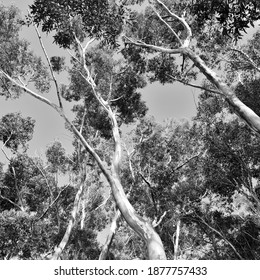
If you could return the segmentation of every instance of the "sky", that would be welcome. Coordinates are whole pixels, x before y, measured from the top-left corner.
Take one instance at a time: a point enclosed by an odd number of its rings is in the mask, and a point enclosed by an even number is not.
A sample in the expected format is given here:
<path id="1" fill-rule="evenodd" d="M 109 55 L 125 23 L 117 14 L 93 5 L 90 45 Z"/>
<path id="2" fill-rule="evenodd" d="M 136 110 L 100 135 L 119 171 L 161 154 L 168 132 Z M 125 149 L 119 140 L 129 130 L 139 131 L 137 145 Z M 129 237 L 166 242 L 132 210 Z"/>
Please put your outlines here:
<path id="1" fill-rule="evenodd" d="M 64 121 L 53 109 L 33 98 L 26 93 L 17 100 L 10 100 L 6 101 L 5 98 L 0 97 L 0 117 L 7 113 L 16 112 L 21 112 L 24 117 L 29 116 L 36 120 L 35 131 L 33 138 L 30 142 L 29 154 L 32 156 L 39 155 L 43 155 L 47 145 L 56 140 L 60 140 L 69 153 L 72 149 L 72 135 L 65 128 Z M 148 114 L 154 116 L 156 121 L 161 122 L 168 118 L 184 118 L 191 119 L 196 113 L 196 101 L 200 91 L 193 88 L 182 85 L 178 83 L 163 85 L 157 83 L 153 83 L 141 90 L 142 97 L 149 109 Z M 37 55 L 43 55 L 35 30 L 31 27 L 24 27 L 20 36 L 30 41 L 32 48 Z M 62 55 L 67 55 L 67 53 L 59 48 L 54 44 L 51 36 L 42 35 L 45 47 L 49 56 Z M 23 15 L 27 14 L 28 5 L 32 4 L 34 0 L 0 0 L 0 3 L 6 6 L 12 4 L 18 7 L 21 11 Z M 74 118 L 70 110 L 72 106 L 68 103 L 64 103 L 65 109 L 71 120 Z M 56 101 L 56 94 L 52 91 L 45 96 L 52 100 Z M 6 160 L 0 152 L 0 161 L 6 163 Z M 62 76 L 57 79 L 64 80 Z"/>

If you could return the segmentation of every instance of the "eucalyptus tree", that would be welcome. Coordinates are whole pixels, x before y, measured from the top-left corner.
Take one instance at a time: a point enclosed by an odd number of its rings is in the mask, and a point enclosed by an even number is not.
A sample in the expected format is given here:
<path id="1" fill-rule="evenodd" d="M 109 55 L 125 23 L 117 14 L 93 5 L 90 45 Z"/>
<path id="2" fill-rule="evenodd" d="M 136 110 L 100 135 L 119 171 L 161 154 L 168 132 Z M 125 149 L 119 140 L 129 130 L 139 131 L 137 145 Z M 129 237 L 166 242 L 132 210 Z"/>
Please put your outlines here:
<path id="1" fill-rule="evenodd" d="M 227 215 L 229 221 L 240 227 L 241 239 L 247 240 L 243 234 L 245 228 L 254 232 L 251 241 L 256 242 L 258 234 L 258 207 L 259 203 L 254 189 L 255 185 L 254 180 L 258 180 L 253 171 L 259 164 L 251 165 L 258 160 L 253 159 L 255 152 L 246 155 L 243 151 L 251 151 L 253 145 L 257 151 L 259 127 L 259 111 L 257 107 L 256 87 L 258 74 L 259 56 L 257 40 L 241 48 L 236 47 L 233 41 L 237 40 L 241 34 L 240 32 L 259 18 L 259 7 L 257 2 L 247 1 L 243 5 L 242 1 L 191 1 L 157 1 L 150 1 L 144 13 L 135 12 L 134 24 L 125 33 L 125 40 L 126 48 L 124 52 L 125 56 L 143 69 L 148 70 L 150 80 L 165 83 L 178 81 L 184 84 L 205 90 L 205 94 L 200 105 L 199 113 L 196 119 L 196 134 L 201 135 L 201 142 L 205 149 L 205 153 L 202 161 L 206 165 L 199 167 L 203 179 L 200 186 L 210 192 L 221 194 L 220 205 L 222 200 L 237 201 L 233 196 L 235 191 L 246 196 L 250 193 L 244 203 L 252 210 L 245 210 L 246 219 L 241 221 L 234 208 L 228 210 L 228 202 L 222 214 L 212 210 L 210 219 L 214 220 L 217 228 L 225 224 L 224 219 L 217 219 L 214 215 Z M 216 259 L 220 257 L 216 244 L 215 238 L 220 239 L 231 249 L 226 252 L 226 258 L 258 258 L 259 244 L 255 245 L 256 250 L 252 255 L 248 254 L 250 246 L 246 250 L 237 243 L 235 235 L 230 237 L 231 242 L 207 221 L 197 221 L 198 217 L 207 217 L 206 213 L 197 212 L 196 208 L 190 207 L 196 216 L 193 221 L 199 222 L 200 227 L 206 227 L 217 236 L 213 238 L 209 236 L 216 254 Z M 205 81 L 203 86 L 190 82 L 200 74 L 204 75 Z M 235 112 L 254 132 L 248 130 L 239 120 L 234 117 Z M 244 9 L 246 15 L 242 18 L 235 13 Z M 194 15 L 193 10 L 202 11 L 205 7 L 204 13 Z M 183 56 L 182 64 L 177 55 Z M 219 69 L 223 70 L 222 75 L 218 74 Z M 229 12 L 224 19 L 226 8 Z M 205 193 L 207 200 L 211 194 Z M 248 218 L 253 214 L 254 219 Z M 251 148 L 244 148 L 248 144 Z M 199 18 L 204 18 L 200 23 Z M 222 230 L 228 232 L 228 228 Z M 229 210 L 233 213 L 228 215 Z"/>
<path id="2" fill-rule="evenodd" d="M 243 103 L 236 95 L 234 91 L 229 85 L 224 78 L 217 74 L 214 65 L 219 64 L 221 60 L 216 58 L 221 56 L 226 49 L 233 47 L 228 44 L 228 37 L 225 37 L 225 41 L 220 39 L 222 34 L 219 30 L 219 26 L 214 17 L 212 17 L 211 21 L 207 21 L 202 30 L 198 28 L 198 22 L 192 20 L 192 14 L 189 13 L 188 9 L 184 10 L 186 0 L 183 5 L 179 5 L 179 1 L 169 1 L 151 0 L 145 14 L 136 18 L 136 24 L 131 27 L 125 37 L 125 43 L 130 46 L 131 52 L 133 52 L 132 47 L 135 46 L 142 49 L 141 53 L 146 52 L 159 53 L 164 59 L 161 67 L 165 70 L 164 76 L 171 77 L 172 75 L 172 80 L 179 80 L 187 84 L 190 78 L 198 73 L 195 69 L 202 73 L 209 83 L 211 91 L 225 99 L 233 109 L 237 115 L 247 123 L 253 131 L 259 133 L 260 129 L 260 120 L 258 115 L 250 108 Z M 190 62 L 189 67 L 185 72 L 181 71 L 181 80 L 180 78 L 180 73 L 175 71 L 171 61 L 174 61 L 174 55 L 181 55 L 184 59 L 183 65 Z M 157 73 L 161 71 L 157 63 L 153 72 Z M 192 21 L 192 25 L 195 32 L 193 33 L 188 21 Z M 165 63 L 168 67 L 163 67 Z"/>
<path id="3" fill-rule="evenodd" d="M 145 115 L 146 108 L 137 89 L 145 86 L 145 75 L 151 81 L 158 80 L 163 83 L 178 81 L 188 85 L 203 88 L 227 101 L 237 115 L 241 117 L 253 131 L 260 133 L 260 120 L 257 114 L 238 98 L 236 93 L 226 79 L 216 74 L 216 66 L 222 66 L 221 61 L 227 50 L 227 46 L 232 47 L 232 42 L 219 27 L 231 18 L 226 16 L 225 21 L 216 19 L 214 11 L 205 9 L 209 15 L 202 24 L 195 16 L 192 8 L 203 11 L 204 6 L 194 6 L 192 1 L 168 1 L 150 0 L 144 13 L 139 13 L 135 10 L 131 11 L 131 4 L 144 1 L 86 1 L 66 0 L 50 1 L 36 0 L 31 7 L 31 12 L 26 21 L 21 21 L 17 16 L 17 12 L 14 8 L 6 9 L 2 7 L 1 35 L 0 52 L 1 94 L 9 98 L 17 97 L 24 92 L 53 108 L 65 121 L 68 128 L 74 133 L 78 168 L 85 168 L 85 164 L 99 169 L 110 185 L 116 205 L 131 228 L 142 237 L 148 251 L 148 259 L 165 259 L 166 257 L 161 239 L 146 216 L 160 218 L 164 209 L 153 205 L 152 211 L 147 211 L 145 216 L 138 208 L 144 209 L 137 204 L 134 209 L 122 186 L 126 184 L 126 189 L 131 189 L 121 173 L 122 165 L 122 145 L 120 131 L 121 124 L 130 123 L 136 119 Z M 70 82 L 68 86 L 58 84 L 55 71 L 59 72 L 65 69 L 63 58 L 51 57 L 47 54 L 38 28 L 40 25 L 43 32 L 53 32 L 55 43 L 67 50 L 71 57 L 71 63 L 69 71 Z M 29 50 L 29 44 L 18 37 L 20 23 L 34 25 L 47 62 L 47 66 Z M 63 104 L 65 100 L 79 102 L 74 108 L 76 118 L 73 123 L 66 115 Z M 164 170 L 160 169 L 158 175 L 153 178 L 158 190 L 164 186 L 159 183 L 166 184 Z M 42 95 L 51 88 L 51 82 L 57 94 L 57 104 Z M 209 82 L 203 87 L 191 83 L 201 72 Z M 97 135 L 107 139 L 106 151 L 99 149 Z M 73 221 L 78 211 L 79 200 L 83 198 L 83 192 L 79 192 L 79 199 L 75 198 Z M 248 22 L 252 23 L 256 17 L 254 7 L 246 6 L 252 14 Z M 161 147 L 156 155 L 160 160 L 165 147 Z M 232 34 L 235 22 L 225 33 Z M 247 59 L 248 63 L 254 68 L 253 60 Z M 236 35 L 246 26 L 241 24 Z M 233 48 L 231 52 L 241 53 L 239 49 Z M 124 42 L 124 47 L 119 53 L 119 46 Z M 86 186 L 78 184 L 78 191 Z M 225 12 L 219 2 L 220 12 Z M 56 252 L 61 251 L 63 247 L 58 246 Z M 173 158 L 179 154 L 168 154 Z M 142 185 L 146 179 L 143 174 Z M 175 175 L 166 170 L 167 174 Z M 76 225 L 70 222 L 70 227 Z M 180 55 L 176 60 L 175 55 Z"/>
<path id="4" fill-rule="evenodd" d="M 31 16 L 28 21 L 32 20 L 33 24 L 42 24 L 43 31 L 55 31 L 54 40 L 63 47 L 71 48 L 70 52 L 74 61 L 74 67 L 72 71 L 72 79 L 77 80 L 70 85 L 76 89 L 75 96 L 82 100 L 84 108 L 82 118 L 87 119 L 89 111 L 93 107 L 93 113 L 96 107 L 101 122 L 109 120 L 110 134 L 114 142 L 114 147 L 111 152 L 112 156 L 109 161 L 109 167 L 92 146 L 88 136 L 84 137 L 83 133 L 69 120 L 64 111 L 62 96 L 70 93 L 70 89 L 59 88 L 53 69 L 51 61 L 43 46 L 43 50 L 49 66 L 50 74 L 40 60 L 34 56 L 28 49 L 28 43 L 20 40 L 18 36 L 18 28 L 12 30 L 12 35 L 1 42 L 1 51 L 12 51 L 13 57 L 5 55 L 1 57 L 2 92 L 7 96 L 13 93 L 17 95 L 25 92 L 56 110 L 65 121 L 87 152 L 91 155 L 110 185 L 117 206 L 129 225 L 145 240 L 149 258 L 154 259 L 164 259 L 165 255 L 162 243 L 158 235 L 150 224 L 142 217 L 137 214 L 124 193 L 120 177 L 120 164 L 122 153 L 118 117 L 120 117 L 120 122 L 125 120 L 129 122 L 136 117 L 144 114 L 145 108 L 140 101 L 140 94 L 136 93 L 136 88 L 146 84 L 135 73 L 133 69 L 124 63 L 112 61 L 111 56 L 116 52 L 106 47 L 104 49 L 106 54 L 101 57 L 100 53 L 96 52 L 97 59 L 101 64 L 99 68 L 106 67 L 106 72 L 101 72 L 97 67 L 95 70 L 95 57 L 91 58 L 90 45 L 94 40 L 98 40 L 95 48 L 99 49 L 105 43 L 115 44 L 115 38 L 120 33 L 123 21 L 120 7 L 113 1 L 87 1 L 35 1 L 31 8 Z M 56 89 L 58 106 L 40 94 L 49 89 L 51 79 Z M 17 26 L 16 14 L 14 11 L 7 20 L 2 23 L 4 32 L 12 25 Z M 34 82 L 37 92 L 29 87 L 30 82 Z M 42 40 L 35 25 L 41 44 Z M 135 111 L 139 105 L 140 110 Z M 130 117 L 131 107 L 133 113 Z M 5 10 L 8 14 L 11 10 Z M 76 70 L 77 75 L 73 74 Z M 91 103 L 90 107 L 86 106 Z"/>

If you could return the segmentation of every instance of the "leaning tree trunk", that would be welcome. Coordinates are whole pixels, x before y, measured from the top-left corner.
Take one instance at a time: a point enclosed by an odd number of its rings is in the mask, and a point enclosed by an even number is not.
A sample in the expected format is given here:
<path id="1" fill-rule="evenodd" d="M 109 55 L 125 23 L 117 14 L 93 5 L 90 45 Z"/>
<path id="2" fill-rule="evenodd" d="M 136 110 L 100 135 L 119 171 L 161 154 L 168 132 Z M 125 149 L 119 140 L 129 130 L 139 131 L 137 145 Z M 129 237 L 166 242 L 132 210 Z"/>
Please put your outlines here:
<path id="1" fill-rule="evenodd" d="M 111 224 L 109 230 L 109 232 L 104 245 L 103 244 L 102 250 L 99 257 L 99 260 L 104 260 L 108 259 L 109 251 L 115 235 L 115 233 L 117 226 L 117 222 L 120 216 L 121 216 L 121 212 L 118 210 L 117 210 L 114 216 Z"/>
<path id="2" fill-rule="evenodd" d="M 54 253 L 52 257 L 52 260 L 56 260 L 59 259 L 70 238 L 71 232 L 74 226 L 76 217 L 78 211 L 79 205 L 80 200 L 82 196 L 85 184 L 85 181 L 83 181 L 80 185 L 76 195 L 75 198 L 73 207 L 69 221 L 66 231 L 58 247 L 56 248 Z"/>
<path id="3" fill-rule="evenodd" d="M 147 246 L 148 256 L 149 260 L 158 259 L 166 259 L 166 256 L 162 242 L 159 236 L 156 232 L 153 227 L 149 222 L 138 215 L 135 211 L 133 207 L 130 203 L 122 187 L 119 175 L 120 170 L 121 152 L 121 147 L 119 130 L 117 125 L 116 116 L 109 107 L 109 115 L 113 126 L 112 130 L 115 143 L 115 149 L 113 161 L 112 166 L 112 182 L 111 186 L 113 195 L 117 206 L 121 212 L 122 215 L 130 226 L 145 242 Z"/>
<path id="4" fill-rule="evenodd" d="M 215 85 L 218 90 L 223 94 L 229 104 L 234 110 L 237 115 L 248 124 L 251 129 L 259 134 L 260 134 L 260 117 L 251 109 L 247 106 L 238 98 L 234 92 L 216 73 L 206 65 L 204 61 L 196 54 L 195 54 L 190 48 L 183 49 L 183 54 L 187 55 L 194 63 L 197 67 L 205 76 L 211 83 Z"/>
<path id="5" fill-rule="evenodd" d="M 115 144 L 114 158 L 111 167 L 112 175 L 109 170 L 96 152 L 79 131 L 68 118 L 65 114 L 62 105 L 58 106 L 46 98 L 38 94 L 31 90 L 25 85 L 10 76 L 2 70 L 0 68 L 0 72 L 9 80 L 14 84 L 25 91 L 32 96 L 42 102 L 47 104 L 57 111 L 62 118 L 66 121 L 77 139 L 79 139 L 86 150 L 94 159 L 98 166 L 110 185 L 116 204 L 125 220 L 132 229 L 143 238 L 147 246 L 148 256 L 149 259 L 166 259 L 166 256 L 161 239 L 149 222 L 138 215 L 137 214 L 127 198 L 120 181 L 120 177 L 119 172 L 120 168 L 121 152 L 120 136 L 115 115 L 112 111 L 109 105 L 96 91 L 95 86 L 85 63 L 85 52 L 90 42 L 84 47 L 82 47 L 78 39 L 77 41 L 81 48 L 83 65 L 88 76 L 84 77 L 87 83 L 89 83 L 93 90 L 94 95 L 99 103 L 104 108 L 111 120 L 113 129 L 113 133 Z M 64 238 L 55 253 L 53 259 L 57 257 L 65 246 L 68 239 L 65 233 Z M 76 211 L 72 214 L 68 229 L 67 229 L 69 233 L 72 229 L 75 218 Z M 57 93 L 59 97 L 58 90 Z"/>

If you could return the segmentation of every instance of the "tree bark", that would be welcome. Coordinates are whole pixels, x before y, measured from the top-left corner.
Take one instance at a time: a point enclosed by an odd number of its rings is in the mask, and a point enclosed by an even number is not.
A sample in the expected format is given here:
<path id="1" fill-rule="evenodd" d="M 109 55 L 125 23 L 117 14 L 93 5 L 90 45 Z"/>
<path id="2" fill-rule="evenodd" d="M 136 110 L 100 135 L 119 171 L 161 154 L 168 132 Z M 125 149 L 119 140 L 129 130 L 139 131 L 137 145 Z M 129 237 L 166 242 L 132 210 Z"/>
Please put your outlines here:
<path id="1" fill-rule="evenodd" d="M 178 254 L 179 242 L 180 228 L 181 224 L 181 220 L 180 219 L 177 221 L 176 236 L 174 247 L 174 260 L 177 260 Z"/>
<path id="2" fill-rule="evenodd" d="M 110 108 L 110 116 L 112 124 L 112 130 L 115 143 L 115 149 L 113 161 L 112 166 L 112 173 L 113 183 L 111 186 L 113 195 L 117 206 L 120 210 L 122 215 L 130 226 L 137 234 L 143 238 L 146 243 L 148 252 L 148 257 L 150 260 L 157 259 L 166 259 L 166 256 L 162 242 L 159 236 L 154 229 L 150 223 L 138 215 L 136 213 L 133 207 L 130 203 L 125 193 L 121 184 L 119 174 L 120 172 L 121 150 L 120 136 L 115 115 Z"/>
<path id="3" fill-rule="evenodd" d="M 108 237 L 107 235 L 106 241 L 102 248 L 102 250 L 99 257 L 99 260 L 104 260 L 108 259 L 108 256 L 110 248 L 114 238 L 117 226 L 117 222 L 121 215 L 121 212 L 118 210 L 117 210 L 114 216 L 111 224 L 109 230 Z"/>
<path id="4" fill-rule="evenodd" d="M 211 83 L 215 85 L 223 94 L 230 105 L 234 110 L 237 115 L 247 123 L 252 130 L 260 134 L 260 117 L 251 109 L 247 106 L 238 98 L 230 87 L 224 82 L 222 80 L 213 70 L 208 67 L 202 59 L 189 48 L 184 48 L 182 53 L 188 56 Z"/>
<path id="5" fill-rule="evenodd" d="M 52 257 L 52 260 L 56 260 L 60 258 L 60 254 L 61 255 L 69 240 L 70 235 L 74 225 L 79 206 L 79 203 L 82 196 L 85 184 L 84 180 L 80 185 L 74 201 L 74 204 L 70 219 L 65 233 L 58 247 L 56 248 L 54 253 Z"/>
<path id="6" fill-rule="evenodd" d="M 232 89 L 216 74 L 214 70 L 210 69 L 200 57 L 190 48 L 190 44 L 192 36 L 192 32 L 190 27 L 183 17 L 177 16 L 174 12 L 170 11 L 168 7 L 160 0 L 151 0 L 149 1 L 158 17 L 170 30 L 175 37 L 178 41 L 180 45 L 178 48 L 168 48 L 145 43 L 141 41 L 136 41 L 136 42 L 125 36 L 124 37 L 126 44 L 131 44 L 159 52 L 171 54 L 181 54 L 188 57 L 194 64 L 205 76 L 223 95 L 226 99 L 235 112 L 242 120 L 246 122 L 251 129 L 260 135 L 260 117 L 251 109 L 247 106 L 237 97 Z M 175 20 L 178 20 L 184 29 L 183 34 L 186 38 L 181 41 L 179 37 L 176 33 L 171 27 L 161 16 L 156 9 L 156 5 L 159 5 L 168 15 L 170 17 Z"/>
<path id="7" fill-rule="evenodd" d="M 166 259 L 166 256 L 161 239 L 150 223 L 138 215 L 137 214 L 127 198 L 120 181 L 119 171 L 120 171 L 121 150 L 120 135 L 115 116 L 110 107 L 96 91 L 94 82 L 89 72 L 85 63 L 85 52 L 89 43 L 83 48 L 79 41 L 82 51 L 83 65 L 89 77 L 84 77 L 87 83 L 89 83 L 93 90 L 93 93 L 99 103 L 106 111 L 111 120 L 113 129 L 113 133 L 115 144 L 114 156 L 111 168 L 112 174 L 90 144 L 86 140 L 80 132 L 67 117 L 64 112 L 63 108 L 56 105 L 46 98 L 29 89 L 26 85 L 19 82 L 0 69 L 0 73 L 1 73 L 14 84 L 22 89 L 33 97 L 50 106 L 59 113 L 59 114 L 68 124 L 75 136 L 75 137 L 79 139 L 86 150 L 95 160 L 101 171 L 106 178 L 111 188 L 116 204 L 125 220 L 131 228 L 143 238 L 147 245 L 148 257 L 150 259 Z M 68 241 L 69 235 L 73 226 L 77 209 L 75 204 L 78 196 L 76 196 L 72 215 L 65 236 L 54 254 L 53 259 L 58 258 Z"/>

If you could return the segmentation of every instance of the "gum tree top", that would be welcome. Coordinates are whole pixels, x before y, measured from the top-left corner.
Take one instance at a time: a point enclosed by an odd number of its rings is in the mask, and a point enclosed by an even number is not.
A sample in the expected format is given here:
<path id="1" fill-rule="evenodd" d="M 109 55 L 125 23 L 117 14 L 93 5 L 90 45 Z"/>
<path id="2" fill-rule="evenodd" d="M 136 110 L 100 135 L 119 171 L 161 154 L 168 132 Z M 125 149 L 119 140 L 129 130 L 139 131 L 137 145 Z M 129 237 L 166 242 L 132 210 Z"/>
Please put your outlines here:
<path id="1" fill-rule="evenodd" d="M 30 6 L 34 22 L 42 25 L 42 31 L 47 33 L 55 30 L 54 42 L 65 48 L 71 46 L 74 40 L 74 33 L 80 33 L 84 32 L 87 37 L 101 39 L 105 40 L 105 42 L 110 44 L 115 45 L 117 36 L 120 34 L 123 22 L 122 16 L 123 12 L 123 6 L 117 5 L 115 1 L 103 0 L 90 0 L 86 1 L 78 0 L 59 0 L 55 1 L 47 0 L 36 0 L 33 5 Z M 77 27 L 75 26 L 75 22 L 77 22 Z"/>

